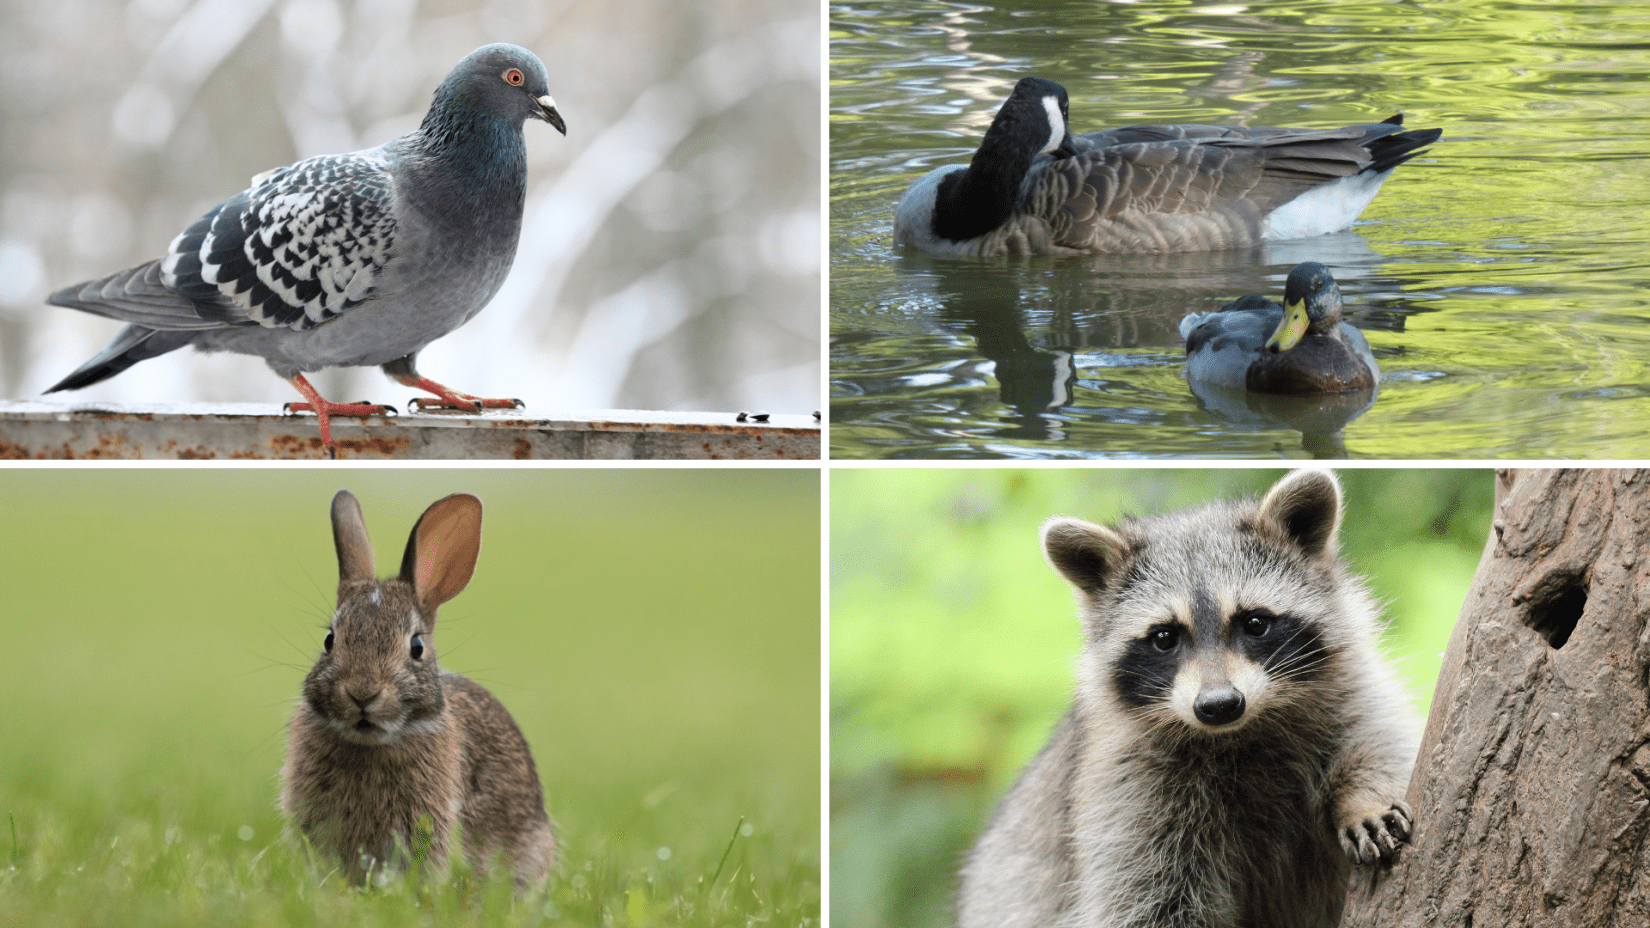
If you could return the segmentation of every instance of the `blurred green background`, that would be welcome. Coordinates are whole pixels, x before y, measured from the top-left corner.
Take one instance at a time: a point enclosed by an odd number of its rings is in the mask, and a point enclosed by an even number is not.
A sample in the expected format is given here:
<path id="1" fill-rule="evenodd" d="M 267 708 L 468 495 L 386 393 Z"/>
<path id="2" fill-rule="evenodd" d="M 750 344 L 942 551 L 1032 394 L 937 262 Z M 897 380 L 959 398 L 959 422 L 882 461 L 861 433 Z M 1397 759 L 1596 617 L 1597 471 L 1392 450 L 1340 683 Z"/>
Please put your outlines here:
<path id="1" fill-rule="evenodd" d="M 485 505 L 482 551 L 473 583 L 440 611 L 437 638 L 441 664 L 485 684 L 511 711 L 532 746 L 561 845 L 562 864 L 545 911 L 582 924 L 710 924 L 753 917 L 817 924 L 819 906 L 820 760 L 819 479 L 818 470 L 213 469 L 0 470 L 0 639 L 0 924 L 222 924 L 222 905 L 242 924 L 322 920 L 387 924 L 416 911 L 399 903 L 376 911 L 345 895 L 328 902 L 290 862 L 275 804 L 287 722 L 330 615 L 337 572 L 327 508 L 334 491 L 348 487 L 360 498 L 383 576 L 394 573 L 413 521 L 435 499 L 457 490 L 478 493 Z M 714 905 L 700 896 L 707 884 L 748 897 Z"/>
<path id="2" fill-rule="evenodd" d="M 1028 469 L 837 469 L 831 474 L 831 913 L 834 928 L 948 926 L 955 869 L 996 802 L 1067 707 L 1081 638 L 1070 588 L 1044 563 L 1037 528 L 1050 515 L 1065 514 L 1102 522 L 1175 510 L 1214 499 L 1265 492 L 1282 470 Z M 1347 505 L 1341 535 L 1343 554 L 1354 570 L 1368 577 L 1391 625 L 1386 649 L 1397 659 L 1418 709 L 1423 712 L 1490 526 L 1494 482 L 1488 470 L 1342 469 L 1339 473 Z"/>

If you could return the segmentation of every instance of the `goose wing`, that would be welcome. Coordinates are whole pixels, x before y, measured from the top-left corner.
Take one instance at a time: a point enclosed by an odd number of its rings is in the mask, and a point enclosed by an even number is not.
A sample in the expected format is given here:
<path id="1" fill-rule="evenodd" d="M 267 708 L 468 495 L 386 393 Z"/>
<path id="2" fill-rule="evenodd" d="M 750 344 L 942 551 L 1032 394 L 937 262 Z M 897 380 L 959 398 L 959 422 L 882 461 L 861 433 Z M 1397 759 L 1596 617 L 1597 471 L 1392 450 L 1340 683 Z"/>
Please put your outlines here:
<path id="1" fill-rule="evenodd" d="M 1172 127 L 1192 133 L 1190 137 L 1156 141 L 1142 140 L 1093 145 L 1073 156 L 1047 160 L 1028 176 L 1026 212 L 1048 223 L 1052 242 L 1059 248 L 1098 252 L 1169 252 L 1243 246 L 1260 241 L 1267 215 L 1310 189 L 1359 172 L 1370 159 L 1361 126 L 1321 131 L 1286 131 L 1258 137 L 1202 136 L 1192 127 Z M 1139 138 L 1148 127 L 1112 130 L 1112 139 Z"/>

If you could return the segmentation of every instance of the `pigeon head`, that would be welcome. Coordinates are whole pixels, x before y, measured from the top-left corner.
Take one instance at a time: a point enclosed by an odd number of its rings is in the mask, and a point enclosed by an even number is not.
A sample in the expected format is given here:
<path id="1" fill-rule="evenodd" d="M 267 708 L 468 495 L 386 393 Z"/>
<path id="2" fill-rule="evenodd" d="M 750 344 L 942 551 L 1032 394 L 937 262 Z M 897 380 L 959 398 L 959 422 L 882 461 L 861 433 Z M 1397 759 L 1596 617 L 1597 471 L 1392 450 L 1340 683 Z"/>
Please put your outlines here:
<path id="1" fill-rule="evenodd" d="M 531 52 L 518 46 L 500 43 L 481 47 L 464 58 L 451 70 L 436 91 L 430 118 L 457 110 L 479 110 L 518 126 L 530 118 L 543 120 L 565 135 L 565 123 L 549 93 L 547 71 L 538 57 Z"/>

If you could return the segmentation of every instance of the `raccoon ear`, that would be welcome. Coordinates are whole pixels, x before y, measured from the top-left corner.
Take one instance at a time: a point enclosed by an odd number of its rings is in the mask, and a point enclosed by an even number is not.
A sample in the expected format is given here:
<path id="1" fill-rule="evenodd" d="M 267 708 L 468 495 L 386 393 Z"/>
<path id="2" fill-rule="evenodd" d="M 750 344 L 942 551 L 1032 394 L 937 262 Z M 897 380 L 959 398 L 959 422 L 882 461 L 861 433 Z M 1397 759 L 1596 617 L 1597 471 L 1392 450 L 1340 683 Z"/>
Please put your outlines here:
<path id="1" fill-rule="evenodd" d="M 1096 592 L 1110 585 L 1118 577 L 1129 548 L 1127 541 L 1111 529 L 1074 518 L 1055 517 L 1046 522 L 1041 529 L 1042 544 L 1049 563 L 1072 585 L 1085 592 Z"/>
<path id="2" fill-rule="evenodd" d="M 1341 493 L 1337 480 L 1329 470 L 1294 470 L 1272 487 L 1261 504 L 1261 515 L 1275 523 L 1311 557 L 1333 553 L 1341 511 Z"/>

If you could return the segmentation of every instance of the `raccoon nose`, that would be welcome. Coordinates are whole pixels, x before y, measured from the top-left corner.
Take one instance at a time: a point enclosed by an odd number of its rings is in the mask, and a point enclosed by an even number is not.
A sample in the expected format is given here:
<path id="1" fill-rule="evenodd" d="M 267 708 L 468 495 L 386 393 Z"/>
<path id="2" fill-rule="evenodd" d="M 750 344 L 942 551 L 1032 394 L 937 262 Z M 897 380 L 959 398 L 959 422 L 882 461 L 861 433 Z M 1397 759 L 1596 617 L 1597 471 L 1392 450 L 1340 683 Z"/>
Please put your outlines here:
<path id="1" fill-rule="evenodd" d="M 1245 700 L 1242 693 L 1231 687 L 1219 687 L 1200 692 L 1195 701 L 1193 707 L 1196 717 L 1205 724 L 1215 726 L 1230 724 L 1240 719 L 1245 710 Z"/>

